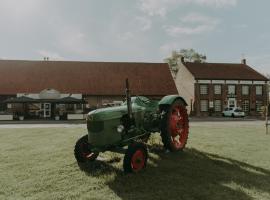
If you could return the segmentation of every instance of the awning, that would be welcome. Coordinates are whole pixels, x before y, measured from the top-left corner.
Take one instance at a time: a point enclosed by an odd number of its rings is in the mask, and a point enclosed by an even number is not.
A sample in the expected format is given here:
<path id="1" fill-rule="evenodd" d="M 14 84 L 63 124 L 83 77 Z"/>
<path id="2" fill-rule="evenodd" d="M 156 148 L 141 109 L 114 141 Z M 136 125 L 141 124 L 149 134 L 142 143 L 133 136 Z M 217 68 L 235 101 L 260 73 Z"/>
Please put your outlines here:
<path id="1" fill-rule="evenodd" d="M 5 103 L 36 103 L 40 102 L 36 99 L 35 99 L 28 97 L 22 96 L 20 97 L 15 97 L 7 99 L 4 101 L 2 102 Z"/>
<path id="2" fill-rule="evenodd" d="M 86 104 L 86 101 L 82 99 L 79 99 L 71 97 L 65 97 L 60 99 L 56 99 L 52 102 L 54 103 L 67 104 Z"/>
<path id="3" fill-rule="evenodd" d="M 29 97 L 23 96 L 19 97 L 15 97 L 4 100 L 3 103 L 51 103 L 68 104 L 86 104 L 86 101 L 82 99 L 79 99 L 71 97 L 66 97 L 58 99 L 34 99 Z"/>

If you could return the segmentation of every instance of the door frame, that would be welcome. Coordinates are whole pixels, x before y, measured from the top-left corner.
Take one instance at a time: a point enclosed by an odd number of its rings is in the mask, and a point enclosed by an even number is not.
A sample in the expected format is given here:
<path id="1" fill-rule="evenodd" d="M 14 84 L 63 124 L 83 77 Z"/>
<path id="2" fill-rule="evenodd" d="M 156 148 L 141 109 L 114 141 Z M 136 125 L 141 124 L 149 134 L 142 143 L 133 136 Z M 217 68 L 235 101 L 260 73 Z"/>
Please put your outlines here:
<path id="1" fill-rule="evenodd" d="M 51 110 L 51 103 L 43 103 L 43 117 L 46 118 L 50 118 L 52 113 Z"/>
<path id="2" fill-rule="evenodd" d="M 232 102 L 234 102 L 234 106 L 233 107 L 237 107 L 237 102 L 236 98 L 228 98 L 228 99 L 227 103 L 228 101 L 227 106 L 228 108 L 232 108 L 232 107 L 231 105 L 230 107 L 230 102 L 234 101 Z"/>

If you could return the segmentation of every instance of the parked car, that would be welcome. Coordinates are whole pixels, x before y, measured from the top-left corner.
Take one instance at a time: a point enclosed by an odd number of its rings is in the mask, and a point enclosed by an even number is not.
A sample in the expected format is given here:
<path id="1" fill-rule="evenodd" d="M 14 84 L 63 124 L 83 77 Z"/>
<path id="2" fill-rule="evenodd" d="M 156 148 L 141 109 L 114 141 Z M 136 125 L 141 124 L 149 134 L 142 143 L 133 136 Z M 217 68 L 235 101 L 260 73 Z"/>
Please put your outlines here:
<path id="1" fill-rule="evenodd" d="M 245 117 L 245 113 L 243 112 L 241 108 L 237 107 L 231 107 L 229 108 L 225 108 L 225 109 L 222 113 L 223 116 L 226 117 Z"/>

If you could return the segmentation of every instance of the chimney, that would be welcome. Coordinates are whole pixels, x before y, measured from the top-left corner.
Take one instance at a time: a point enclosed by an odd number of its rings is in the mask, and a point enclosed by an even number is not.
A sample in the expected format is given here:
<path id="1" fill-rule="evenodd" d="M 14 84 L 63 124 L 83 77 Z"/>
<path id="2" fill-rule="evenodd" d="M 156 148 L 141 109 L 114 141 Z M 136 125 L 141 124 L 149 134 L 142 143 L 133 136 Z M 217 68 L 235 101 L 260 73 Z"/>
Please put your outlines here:
<path id="1" fill-rule="evenodd" d="M 244 57 L 241 62 L 242 64 L 246 65 L 246 59 Z"/>

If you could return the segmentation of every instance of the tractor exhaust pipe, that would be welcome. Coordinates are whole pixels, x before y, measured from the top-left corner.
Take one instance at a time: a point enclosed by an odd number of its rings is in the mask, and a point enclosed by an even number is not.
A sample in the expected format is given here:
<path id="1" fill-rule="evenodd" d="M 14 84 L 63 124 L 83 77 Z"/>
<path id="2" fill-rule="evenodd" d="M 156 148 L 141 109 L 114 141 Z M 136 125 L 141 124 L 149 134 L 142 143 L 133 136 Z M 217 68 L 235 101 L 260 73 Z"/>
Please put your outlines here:
<path id="1" fill-rule="evenodd" d="M 128 114 L 130 121 L 132 118 L 132 111 L 131 98 L 130 93 L 129 82 L 127 78 L 126 81 L 126 93 L 127 107 Z"/>

